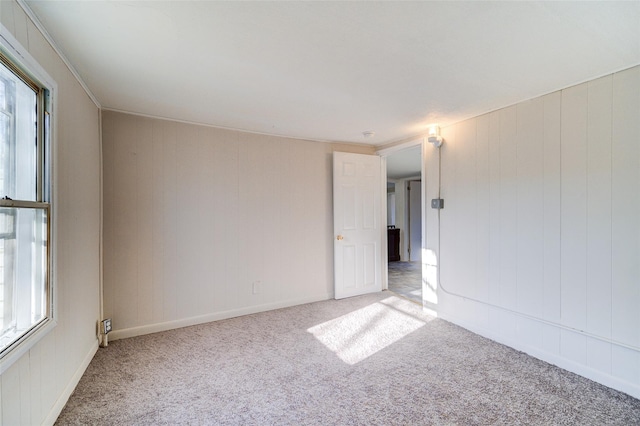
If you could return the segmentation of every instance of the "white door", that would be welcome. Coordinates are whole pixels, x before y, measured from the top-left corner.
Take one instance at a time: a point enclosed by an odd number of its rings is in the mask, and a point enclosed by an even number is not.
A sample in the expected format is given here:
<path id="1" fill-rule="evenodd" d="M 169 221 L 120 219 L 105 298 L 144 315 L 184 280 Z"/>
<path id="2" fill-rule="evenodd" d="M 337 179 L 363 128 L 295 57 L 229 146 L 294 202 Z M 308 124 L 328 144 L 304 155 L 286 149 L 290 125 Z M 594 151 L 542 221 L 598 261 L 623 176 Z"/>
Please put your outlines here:
<path id="1" fill-rule="evenodd" d="M 334 152 L 333 166 L 334 238 L 335 299 L 382 291 L 382 222 L 382 193 L 381 160 L 379 156 Z"/>

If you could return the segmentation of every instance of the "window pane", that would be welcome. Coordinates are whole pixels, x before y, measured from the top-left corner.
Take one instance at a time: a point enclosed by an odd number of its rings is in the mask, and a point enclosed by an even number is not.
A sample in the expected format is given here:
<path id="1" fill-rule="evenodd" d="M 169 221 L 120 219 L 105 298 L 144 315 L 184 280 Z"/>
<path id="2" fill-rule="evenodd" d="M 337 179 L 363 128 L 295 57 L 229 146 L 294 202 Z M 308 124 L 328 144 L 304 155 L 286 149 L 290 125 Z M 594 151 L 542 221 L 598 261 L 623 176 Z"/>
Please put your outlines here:
<path id="1" fill-rule="evenodd" d="M 46 284 L 47 248 L 47 212 L 43 209 L 15 208 L 0 207 L 0 351 L 30 329 L 47 316 Z"/>
<path id="2" fill-rule="evenodd" d="M 0 66 L 0 197 L 7 196 L 15 200 L 36 201 L 37 154 L 36 137 L 37 132 L 36 128 L 37 114 L 36 106 L 37 96 L 33 90 L 14 74 L 4 66 Z"/>

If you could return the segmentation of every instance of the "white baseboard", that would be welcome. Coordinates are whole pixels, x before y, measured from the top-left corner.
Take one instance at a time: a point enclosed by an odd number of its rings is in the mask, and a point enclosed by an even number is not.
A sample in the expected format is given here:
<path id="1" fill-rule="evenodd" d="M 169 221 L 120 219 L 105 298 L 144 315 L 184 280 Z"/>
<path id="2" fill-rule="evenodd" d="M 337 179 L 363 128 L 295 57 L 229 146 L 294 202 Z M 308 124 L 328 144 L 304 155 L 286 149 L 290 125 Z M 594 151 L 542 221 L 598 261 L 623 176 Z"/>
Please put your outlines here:
<path id="1" fill-rule="evenodd" d="M 595 369 L 541 349 L 536 347 L 530 346 L 514 340 L 496 332 L 459 319 L 454 316 L 439 312 L 439 318 L 443 319 L 466 329 L 474 333 L 528 354 L 534 357 L 609 387 L 627 394 L 635 398 L 640 399 L 640 386 Z"/>
<path id="2" fill-rule="evenodd" d="M 315 302 L 331 299 L 334 295 L 328 293 L 320 295 L 297 299 L 293 299 L 265 304 L 246 307 L 224 311 L 159 323 L 151 324 L 112 331 L 109 335 L 110 341 L 165 331 L 215 321 L 277 309 Z"/>
<path id="3" fill-rule="evenodd" d="M 83 375 L 97 351 L 98 349 L 98 341 L 96 340 L 86 355 L 62 393 L 59 397 L 42 424 L 45 425 L 54 425 L 54 424 Z"/>

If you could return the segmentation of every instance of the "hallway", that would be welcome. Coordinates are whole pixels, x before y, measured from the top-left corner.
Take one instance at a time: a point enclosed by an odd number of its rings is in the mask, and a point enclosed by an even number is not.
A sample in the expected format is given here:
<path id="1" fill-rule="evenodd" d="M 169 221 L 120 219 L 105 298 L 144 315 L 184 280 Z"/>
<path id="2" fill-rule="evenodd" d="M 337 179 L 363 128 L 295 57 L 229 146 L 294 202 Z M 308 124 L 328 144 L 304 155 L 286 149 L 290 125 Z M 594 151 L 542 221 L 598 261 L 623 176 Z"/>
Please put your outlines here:
<path id="1" fill-rule="evenodd" d="M 397 261 L 388 263 L 388 289 L 415 302 L 422 304 L 421 266 L 421 262 L 407 262 Z"/>

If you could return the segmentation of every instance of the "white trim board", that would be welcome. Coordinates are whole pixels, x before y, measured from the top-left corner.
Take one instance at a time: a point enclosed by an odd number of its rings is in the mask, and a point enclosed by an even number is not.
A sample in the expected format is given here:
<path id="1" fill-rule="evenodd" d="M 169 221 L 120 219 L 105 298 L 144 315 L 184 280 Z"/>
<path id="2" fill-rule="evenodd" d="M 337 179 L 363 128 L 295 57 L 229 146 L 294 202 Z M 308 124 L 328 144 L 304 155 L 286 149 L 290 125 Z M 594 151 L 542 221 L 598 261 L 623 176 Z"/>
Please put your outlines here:
<path id="1" fill-rule="evenodd" d="M 53 425 L 62 411 L 89 365 L 98 350 L 98 341 L 96 340 L 92 345 L 82 362 L 77 369 L 69 382 L 49 412 L 42 424 L 45 425 Z"/>
<path id="2" fill-rule="evenodd" d="M 258 305 L 218 312 L 159 323 L 140 326 L 117 330 L 112 331 L 109 335 L 109 340 L 111 341 L 165 331 L 216 321 L 252 314 L 316 302 L 333 299 L 333 295 L 328 293 L 308 297 Z"/>
<path id="3" fill-rule="evenodd" d="M 520 342 L 503 335 L 478 326 L 475 324 L 462 320 L 446 313 L 439 311 L 438 317 L 468 330 L 474 333 L 514 349 L 525 353 L 536 358 L 611 388 L 625 393 L 635 398 L 640 398 L 640 386 L 611 375 L 591 368 L 583 364 L 575 362 L 563 357 Z"/>

